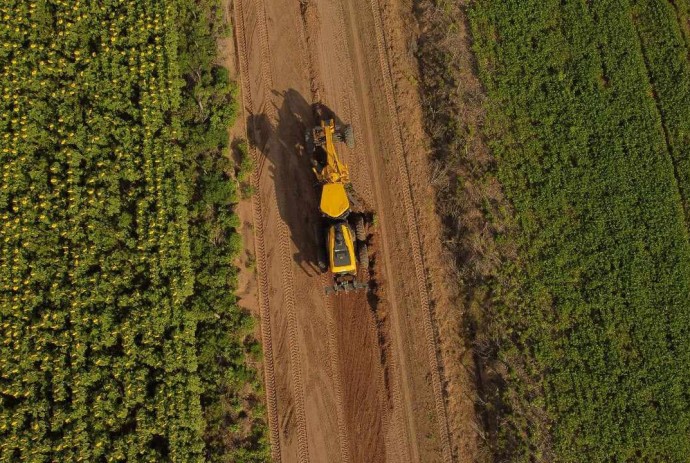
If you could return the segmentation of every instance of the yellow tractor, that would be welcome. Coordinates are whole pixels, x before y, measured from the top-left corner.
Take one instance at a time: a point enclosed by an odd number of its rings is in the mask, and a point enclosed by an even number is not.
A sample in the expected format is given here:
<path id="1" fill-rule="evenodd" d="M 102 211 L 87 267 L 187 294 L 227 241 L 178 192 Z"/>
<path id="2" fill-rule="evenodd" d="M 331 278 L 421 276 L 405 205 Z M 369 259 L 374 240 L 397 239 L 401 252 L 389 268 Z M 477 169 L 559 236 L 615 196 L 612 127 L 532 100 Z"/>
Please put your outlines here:
<path id="1" fill-rule="evenodd" d="M 352 207 L 356 202 L 351 194 L 352 188 L 350 183 L 348 167 L 339 159 L 335 147 L 335 141 L 344 142 L 351 149 L 355 144 L 351 125 L 338 126 L 333 119 L 322 119 L 319 125 L 307 130 L 305 137 L 306 147 L 312 158 L 313 171 L 321 187 L 320 209 L 323 219 L 323 226 L 317 239 L 320 243 L 319 266 L 323 271 L 329 270 L 334 276 L 334 285 L 325 288 L 327 294 L 367 288 L 367 284 L 357 280 L 358 266 L 366 270 L 369 264 L 367 244 L 367 234 L 364 216 L 361 212 L 353 212 Z"/>

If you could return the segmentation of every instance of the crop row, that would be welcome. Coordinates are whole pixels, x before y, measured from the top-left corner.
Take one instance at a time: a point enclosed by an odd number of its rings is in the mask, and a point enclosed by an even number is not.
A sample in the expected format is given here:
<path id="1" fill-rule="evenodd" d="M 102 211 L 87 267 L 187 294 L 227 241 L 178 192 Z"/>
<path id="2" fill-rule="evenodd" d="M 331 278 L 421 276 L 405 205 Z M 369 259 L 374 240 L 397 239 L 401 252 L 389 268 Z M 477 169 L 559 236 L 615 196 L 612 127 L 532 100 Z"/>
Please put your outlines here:
<path id="1" fill-rule="evenodd" d="M 509 2 L 487 0 L 475 3 L 471 15 L 476 55 L 489 98 L 486 132 L 506 195 L 514 206 L 520 232 L 504 238 L 516 240 L 520 248 L 518 260 L 503 269 L 504 278 L 514 284 L 493 288 L 500 307 L 496 322 L 504 328 L 498 354 L 508 368 L 503 396 L 505 406 L 499 453 L 513 460 L 596 461 L 685 461 L 690 451 L 690 401 L 690 348 L 685 340 L 690 324 L 690 246 L 682 205 L 688 186 L 685 173 L 675 176 L 686 156 L 687 111 L 664 85 L 675 85 L 680 99 L 689 82 L 673 30 L 655 17 L 669 7 L 662 2 L 635 9 L 626 1 L 539 1 Z M 667 141 L 661 121 L 666 121 Z"/>
<path id="2" fill-rule="evenodd" d="M 197 372 L 197 315 L 187 308 L 194 283 L 188 227 L 188 184 L 186 163 L 178 142 L 183 127 L 176 113 L 181 105 L 180 73 L 177 63 L 177 4 L 155 0 L 109 0 L 96 4 L 79 0 L 42 2 L 10 0 L 0 5 L 0 166 L 2 173 L 0 208 L 0 462 L 97 461 L 203 462 L 202 382 Z"/>
<path id="3" fill-rule="evenodd" d="M 652 91 L 658 105 L 664 129 L 664 135 L 675 166 L 675 171 L 687 221 L 690 226 L 690 107 L 687 103 L 690 99 L 690 56 L 687 45 L 683 37 L 682 28 L 673 5 L 665 1 L 650 2 L 633 1 L 633 18 L 639 37 L 649 76 Z"/>

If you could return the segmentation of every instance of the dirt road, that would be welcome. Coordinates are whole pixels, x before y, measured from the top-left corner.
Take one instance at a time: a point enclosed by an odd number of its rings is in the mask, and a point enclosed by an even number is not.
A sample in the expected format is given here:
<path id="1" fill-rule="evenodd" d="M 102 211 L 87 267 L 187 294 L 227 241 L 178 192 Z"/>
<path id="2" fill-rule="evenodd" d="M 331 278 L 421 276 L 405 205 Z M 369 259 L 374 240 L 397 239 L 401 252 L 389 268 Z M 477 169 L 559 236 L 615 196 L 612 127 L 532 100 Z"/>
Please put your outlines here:
<path id="1" fill-rule="evenodd" d="M 427 284 L 414 189 L 409 178 L 418 176 L 406 159 L 409 134 L 402 133 L 385 24 L 386 10 L 375 0 L 233 0 L 233 21 L 247 134 L 255 161 L 253 210 L 261 328 L 264 347 L 267 400 L 273 461 L 291 462 L 451 462 L 452 456 Z M 323 287 L 331 281 L 315 267 L 319 229 L 318 192 L 303 145 L 303 133 L 313 124 L 312 103 L 325 103 L 340 121 L 353 124 L 356 140 L 355 150 L 338 147 L 350 168 L 355 189 L 376 212 L 373 240 L 372 273 L 377 285 L 377 292 L 325 297 Z"/>

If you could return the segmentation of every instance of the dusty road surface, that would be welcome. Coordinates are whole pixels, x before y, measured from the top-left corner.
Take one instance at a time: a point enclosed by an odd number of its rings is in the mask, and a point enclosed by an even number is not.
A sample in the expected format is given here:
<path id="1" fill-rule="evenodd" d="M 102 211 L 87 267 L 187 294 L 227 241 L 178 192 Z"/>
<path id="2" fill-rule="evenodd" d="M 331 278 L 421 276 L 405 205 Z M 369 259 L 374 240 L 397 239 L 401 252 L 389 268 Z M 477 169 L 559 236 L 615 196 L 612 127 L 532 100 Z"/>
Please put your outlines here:
<path id="1" fill-rule="evenodd" d="M 409 135 L 402 132 L 384 18 L 390 13 L 375 0 L 233 0 L 232 13 L 247 135 L 255 161 L 253 213 L 262 337 L 264 345 L 267 400 L 273 461 L 287 462 L 451 462 L 452 456 L 433 321 L 428 293 L 418 219 L 414 185 L 417 174 L 406 160 Z M 326 297 L 322 288 L 332 280 L 315 266 L 319 228 L 318 193 L 303 144 L 304 130 L 314 124 L 312 105 L 318 101 L 327 106 L 341 122 L 353 124 L 357 146 L 352 151 L 339 144 L 340 153 L 348 164 L 356 191 L 376 213 L 376 224 L 371 230 L 372 274 L 377 291 Z"/>

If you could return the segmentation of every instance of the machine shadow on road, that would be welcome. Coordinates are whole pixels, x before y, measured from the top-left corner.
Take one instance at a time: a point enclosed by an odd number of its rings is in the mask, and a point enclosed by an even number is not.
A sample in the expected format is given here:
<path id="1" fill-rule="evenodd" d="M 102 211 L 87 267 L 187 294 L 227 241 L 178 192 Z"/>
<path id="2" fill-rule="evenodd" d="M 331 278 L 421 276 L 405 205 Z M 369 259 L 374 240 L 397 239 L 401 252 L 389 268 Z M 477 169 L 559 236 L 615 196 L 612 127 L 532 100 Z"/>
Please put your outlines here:
<path id="1" fill-rule="evenodd" d="M 273 180 L 279 214 L 288 227 L 296 250 L 293 257 L 303 271 L 310 276 L 319 275 L 318 260 L 319 246 L 321 246 L 323 230 L 318 206 L 320 190 L 312 170 L 312 165 L 305 148 L 305 132 L 317 123 L 316 106 L 311 104 L 296 90 L 289 89 L 283 92 L 274 91 L 274 100 L 281 102 L 279 107 L 275 105 L 275 121 L 266 113 L 250 115 L 247 120 L 247 131 L 250 145 L 257 149 L 261 154 L 257 168 L 262 176 L 266 167 Z M 339 118 L 327 107 L 319 105 L 320 113 L 332 116 L 339 124 Z M 254 194 L 262 194 L 260 190 Z"/>

